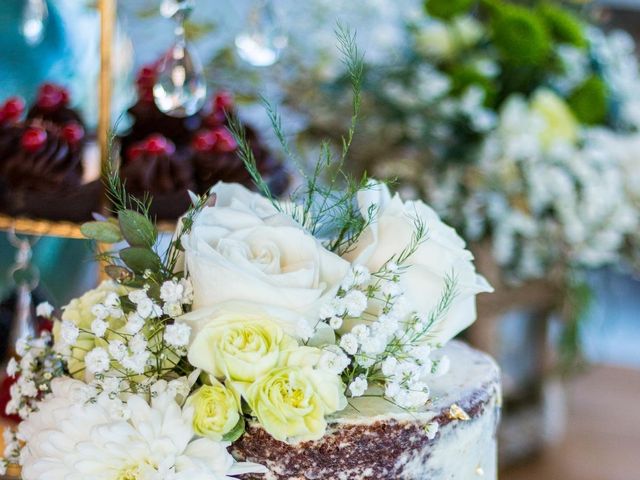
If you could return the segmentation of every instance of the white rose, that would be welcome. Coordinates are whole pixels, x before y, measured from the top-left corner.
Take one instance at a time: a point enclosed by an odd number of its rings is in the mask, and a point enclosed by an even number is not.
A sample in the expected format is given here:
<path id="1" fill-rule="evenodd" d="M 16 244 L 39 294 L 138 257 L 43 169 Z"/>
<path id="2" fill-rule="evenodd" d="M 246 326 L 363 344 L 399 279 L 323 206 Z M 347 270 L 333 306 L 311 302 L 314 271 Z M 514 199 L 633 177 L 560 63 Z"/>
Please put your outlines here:
<path id="1" fill-rule="evenodd" d="M 349 268 L 349 263 L 325 249 L 320 242 L 286 215 L 278 212 L 269 201 L 239 185 L 219 183 L 212 189 L 216 196 L 216 207 L 206 207 L 197 217 L 190 232 L 182 237 L 187 268 L 194 290 L 193 311 L 229 301 L 248 302 L 291 310 L 310 326 L 316 325 L 320 307 L 335 295 Z M 301 336 L 295 331 L 286 331 L 293 336 Z"/>
<path id="2" fill-rule="evenodd" d="M 454 277 L 456 295 L 448 311 L 430 331 L 429 343 L 445 343 L 476 320 L 475 295 L 482 292 L 492 292 L 492 288 L 484 278 L 476 273 L 472 255 L 465 247 L 465 243 L 452 228 L 443 223 L 435 212 L 421 201 L 403 203 L 397 194 L 392 198 L 386 186 L 380 184 L 359 192 L 358 201 L 364 216 L 372 204 L 377 206 L 375 217 L 368 228 L 362 234 L 354 248 L 345 256 L 350 260 L 366 266 L 371 272 L 377 271 L 393 257 L 397 255 L 409 245 L 414 234 L 416 217 L 426 226 L 426 237 L 406 263 L 408 267 L 401 277 L 401 286 L 405 294 L 409 310 L 427 315 L 433 311 L 441 300 L 447 277 Z"/>

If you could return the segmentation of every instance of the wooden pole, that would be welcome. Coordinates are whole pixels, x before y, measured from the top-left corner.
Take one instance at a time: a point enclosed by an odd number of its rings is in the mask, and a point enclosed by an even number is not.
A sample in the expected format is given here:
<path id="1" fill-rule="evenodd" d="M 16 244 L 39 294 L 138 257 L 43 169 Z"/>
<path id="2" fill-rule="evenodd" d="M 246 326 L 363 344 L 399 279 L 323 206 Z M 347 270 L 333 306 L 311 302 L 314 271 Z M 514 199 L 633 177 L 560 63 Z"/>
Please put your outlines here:
<path id="1" fill-rule="evenodd" d="M 116 21 L 116 0 L 99 0 L 98 4 L 100 15 L 100 66 L 99 89 L 99 105 L 98 138 L 100 153 L 101 172 L 105 171 L 111 156 L 110 145 L 111 119 L 112 73 L 112 45 Z M 105 280 L 104 264 L 100 262 L 98 266 L 98 281 Z M 106 211 L 107 199 L 103 189 L 102 208 Z M 98 251 L 105 251 L 108 246 L 97 244 Z"/>
<path id="2" fill-rule="evenodd" d="M 100 22 L 101 31 L 100 36 L 100 58 L 99 105 L 98 139 L 100 148 L 101 160 L 101 165 L 103 170 L 109 160 L 110 153 L 109 149 L 111 124 L 111 105 L 112 83 L 112 44 L 114 36 L 114 31 L 116 19 L 116 0 L 99 0 Z"/>

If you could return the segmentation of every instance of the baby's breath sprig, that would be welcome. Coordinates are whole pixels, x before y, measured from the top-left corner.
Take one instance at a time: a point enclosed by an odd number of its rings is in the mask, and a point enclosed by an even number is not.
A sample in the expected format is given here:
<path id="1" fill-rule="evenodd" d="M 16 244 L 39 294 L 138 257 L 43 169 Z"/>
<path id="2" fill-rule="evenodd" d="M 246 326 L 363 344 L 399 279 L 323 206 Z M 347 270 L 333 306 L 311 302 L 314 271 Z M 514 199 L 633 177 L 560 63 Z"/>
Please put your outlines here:
<path id="1" fill-rule="evenodd" d="M 361 397 L 371 385 L 382 387 L 384 398 L 403 409 L 410 409 L 423 406 L 429 400 L 429 390 L 425 379 L 431 375 L 443 373 L 448 367 L 448 359 L 432 357 L 432 351 L 439 347 L 430 340 L 433 329 L 449 309 L 456 294 L 456 278 L 452 275 L 447 277 L 441 297 L 432 312 L 421 313 L 408 311 L 401 282 L 403 276 L 411 266 L 410 259 L 429 235 L 423 221 L 415 218 L 413 233 L 407 247 L 387 260 L 377 272 L 370 272 L 361 265 L 355 265 L 340 287 L 335 298 L 320 311 L 321 320 L 336 331 L 338 350 L 327 354 L 332 365 L 338 367 L 350 397 Z"/>

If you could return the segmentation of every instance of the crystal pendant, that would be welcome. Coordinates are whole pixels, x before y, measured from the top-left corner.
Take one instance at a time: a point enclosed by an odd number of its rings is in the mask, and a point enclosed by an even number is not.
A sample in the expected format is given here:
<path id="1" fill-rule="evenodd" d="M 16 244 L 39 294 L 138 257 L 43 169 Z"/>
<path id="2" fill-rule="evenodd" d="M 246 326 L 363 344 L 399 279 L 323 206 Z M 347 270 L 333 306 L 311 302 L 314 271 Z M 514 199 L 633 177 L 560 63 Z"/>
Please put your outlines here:
<path id="1" fill-rule="evenodd" d="M 159 69 L 157 79 L 153 89 L 154 100 L 159 110 L 170 116 L 177 117 L 185 117 L 193 115 L 199 111 L 205 103 L 207 90 L 202 66 L 196 54 L 191 52 L 189 44 L 186 40 L 184 24 L 194 8 L 194 0 L 164 0 L 159 8 L 162 16 L 173 19 L 177 24 L 175 34 L 176 40 L 174 45 L 165 57 Z"/>
<path id="2" fill-rule="evenodd" d="M 22 21 L 20 30 L 28 45 L 35 46 L 41 43 L 44 37 L 45 28 L 48 15 L 48 10 L 46 0 L 27 0 L 24 5 L 22 13 Z"/>
<path id="3" fill-rule="evenodd" d="M 197 57 L 190 52 L 188 45 L 185 41 L 179 40 L 167 54 L 159 70 L 156 82 L 153 89 L 154 100 L 159 110 L 170 116 L 179 117 L 185 117 L 193 115 L 199 111 L 205 103 L 207 90 L 202 67 Z"/>
<path id="4" fill-rule="evenodd" d="M 176 18 L 176 20 L 180 22 L 187 18 L 193 9 L 194 5 L 194 0 L 163 0 L 160 7 L 160 13 L 163 17 L 171 19 L 172 18 Z"/>
<path id="5" fill-rule="evenodd" d="M 274 13 L 269 0 L 260 0 L 256 6 L 251 9 L 247 21 L 247 29 L 236 36 L 235 43 L 238 54 L 242 59 L 253 66 L 262 67 L 270 66 L 277 62 L 280 57 L 282 50 L 288 45 L 288 39 L 280 29 L 274 19 Z"/>

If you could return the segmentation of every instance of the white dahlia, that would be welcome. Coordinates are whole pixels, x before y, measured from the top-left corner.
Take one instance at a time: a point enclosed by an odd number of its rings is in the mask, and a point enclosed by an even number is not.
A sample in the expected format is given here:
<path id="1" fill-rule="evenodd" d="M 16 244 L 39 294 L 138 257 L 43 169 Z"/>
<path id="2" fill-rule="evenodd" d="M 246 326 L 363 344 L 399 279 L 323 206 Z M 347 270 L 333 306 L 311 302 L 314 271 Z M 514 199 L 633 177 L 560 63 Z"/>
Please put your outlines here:
<path id="1" fill-rule="evenodd" d="M 182 409 L 168 389 L 161 386 L 150 404 L 140 396 L 132 396 L 125 402 L 110 400 L 104 395 L 91 402 L 87 402 L 92 390 L 84 383 L 67 377 L 53 380 L 51 395 L 39 405 L 39 409 L 20 425 L 19 436 L 25 443 L 20 460 L 24 480 L 169 480 L 232 480 L 231 476 L 247 473 L 261 473 L 266 470 L 257 464 L 236 463 L 226 449 L 229 444 L 195 437 L 192 426 L 193 410 L 188 408 Z"/>

